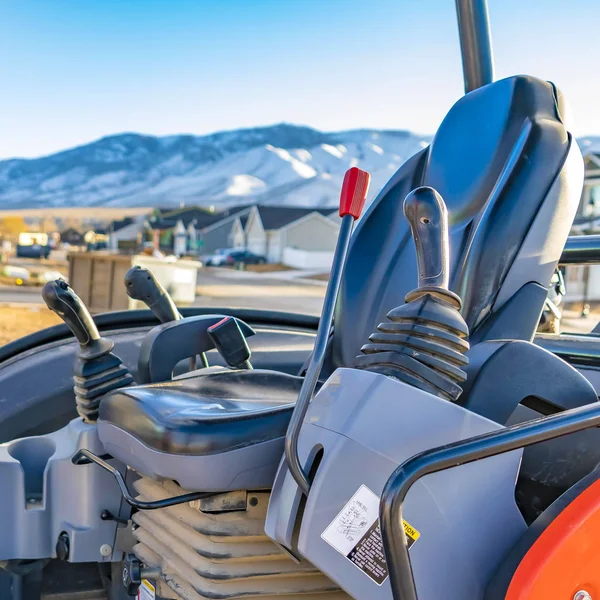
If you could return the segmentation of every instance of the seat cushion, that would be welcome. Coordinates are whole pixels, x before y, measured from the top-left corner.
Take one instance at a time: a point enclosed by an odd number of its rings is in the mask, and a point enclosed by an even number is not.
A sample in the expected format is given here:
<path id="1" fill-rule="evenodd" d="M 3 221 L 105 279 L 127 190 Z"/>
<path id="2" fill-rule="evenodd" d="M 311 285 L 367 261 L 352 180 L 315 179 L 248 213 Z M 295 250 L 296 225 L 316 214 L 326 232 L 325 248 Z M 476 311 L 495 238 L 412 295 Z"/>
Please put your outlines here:
<path id="1" fill-rule="evenodd" d="M 168 382 L 120 389 L 106 395 L 101 402 L 99 420 L 122 429 L 150 448 L 171 454 L 199 456 L 226 452 L 284 436 L 302 383 L 302 378 L 270 370 L 220 370 L 193 377 L 189 377 Z"/>

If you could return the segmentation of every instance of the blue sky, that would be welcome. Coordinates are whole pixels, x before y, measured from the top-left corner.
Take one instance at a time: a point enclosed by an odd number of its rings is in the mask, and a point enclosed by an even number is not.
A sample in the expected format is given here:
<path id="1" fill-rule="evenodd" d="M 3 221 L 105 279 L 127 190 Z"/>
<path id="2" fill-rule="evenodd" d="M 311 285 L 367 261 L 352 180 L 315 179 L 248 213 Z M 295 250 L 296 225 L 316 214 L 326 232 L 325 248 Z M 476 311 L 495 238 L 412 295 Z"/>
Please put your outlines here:
<path id="1" fill-rule="evenodd" d="M 431 134 L 450 106 L 462 94 L 462 78 L 453 0 L 0 0 L 0 158 L 43 155 L 114 133 L 132 131 L 155 134 L 200 133 L 287 121 L 329 130 L 363 127 L 400 128 Z M 570 100 L 576 119 L 575 134 L 600 134 L 600 81 L 597 48 L 600 1 L 594 0 L 489 0 L 497 78 L 523 72 L 555 81 Z"/>

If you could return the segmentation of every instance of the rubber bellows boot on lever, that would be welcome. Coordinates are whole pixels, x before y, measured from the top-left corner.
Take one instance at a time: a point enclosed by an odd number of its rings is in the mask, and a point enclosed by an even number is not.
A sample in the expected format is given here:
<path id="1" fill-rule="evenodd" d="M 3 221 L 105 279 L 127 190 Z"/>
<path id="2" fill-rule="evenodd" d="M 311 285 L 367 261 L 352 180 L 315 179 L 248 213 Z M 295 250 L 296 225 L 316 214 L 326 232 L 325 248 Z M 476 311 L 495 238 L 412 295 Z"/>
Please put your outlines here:
<path id="1" fill-rule="evenodd" d="M 361 348 L 362 354 L 356 358 L 356 367 L 387 374 L 418 388 L 451 401 L 456 401 L 462 392 L 461 383 L 467 378 L 462 368 L 469 362 L 465 354 L 468 349 L 468 328 L 460 312 L 462 305 L 461 298 L 448 289 L 449 275 L 449 252 L 447 208 L 440 194 L 431 187 L 420 187 L 409 193 L 404 202 L 404 211 L 410 225 L 416 248 L 419 276 L 418 288 L 408 293 L 405 304 L 394 309 L 388 313 L 386 319 L 369 338 L 369 342 Z"/>
<path id="2" fill-rule="evenodd" d="M 42 291 L 42 296 L 48 308 L 60 316 L 79 342 L 79 350 L 74 366 L 74 389 L 78 413 L 87 422 L 97 421 L 99 402 L 102 395 L 111 390 L 130 385 L 133 379 L 127 368 L 116 355 L 111 352 L 115 343 L 101 336 L 86 306 L 65 281 L 60 279 L 46 283 Z"/>

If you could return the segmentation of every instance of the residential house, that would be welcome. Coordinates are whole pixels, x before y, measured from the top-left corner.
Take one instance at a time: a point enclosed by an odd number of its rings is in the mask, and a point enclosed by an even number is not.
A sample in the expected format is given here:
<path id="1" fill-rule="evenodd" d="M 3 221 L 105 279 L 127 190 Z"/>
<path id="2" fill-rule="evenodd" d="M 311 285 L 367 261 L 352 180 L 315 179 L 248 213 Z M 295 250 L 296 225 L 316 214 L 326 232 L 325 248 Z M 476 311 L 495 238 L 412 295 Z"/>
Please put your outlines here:
<path id="1" fill-rule="evenodd" d="M 122 249 L 127 249 L 132 250 L 137 249 L 141 246 L 144 237 L 144 233 L 146 226 L 147 216 L 140 215 L 134 218 L 128 217 L 111 223 L 108 228 L 108 249 L 115 251 Z"/>
<path id="2" fill-rule="evenodd" d="M 70 227 L 60 232 L 60 239 L 62 244 L 68 244 L 72 246 L 80 246 L 84 244 L 84 237 L 83 233 L 72 227 Z"/>
<path id="3" fill-rule="evenodd" d="M 581 200 L 578 209 L 577 216 L 581 222 L 581 217 L 600 217 L 600 152 L 596 153 L 592 152 L 585 155 L 584 160 L 585 171 L 584 184 Z"/>
<path id="4" fill-rule="evenodd" d="M 234 247 L 245 247 L 250 251 L 266 257 L 269 262 L 286 264 L 298 268 L 328 268 L 331 263 L 339 231 L 339 223 L 328 217 L 334 209 L 319 209 L 292 207 L 268 206 L 256 205 L 250 210 L 244 222 L 240 217 L 234 223 L 233 229 Z"/>
<path id="5" fill-rule="evenodd" d="M 180 209 L 166 213 L 149 223 L 154 235 L 155 244 L 163 249 L 181 254 L 186 251 L 207 254 L 211 253 L 220 248 L 233 247 L 233 239 L 232 228 L 236 219 L 250 211 L 251 206 L 241 206 L 216 212 L 197 207 Z"/>
<path id="6" fill-rule="evenodd" d="M 571 232 L 576 235 L 600 233 L 600 152 L 589 152 L 583 156 L 585 170 L 583 191 Z M 565 302 L 570 303 L 600 302 L 600 268 L 596 266 L 570 265 L 565 268 L 565 281 L 566 291 Z"/>

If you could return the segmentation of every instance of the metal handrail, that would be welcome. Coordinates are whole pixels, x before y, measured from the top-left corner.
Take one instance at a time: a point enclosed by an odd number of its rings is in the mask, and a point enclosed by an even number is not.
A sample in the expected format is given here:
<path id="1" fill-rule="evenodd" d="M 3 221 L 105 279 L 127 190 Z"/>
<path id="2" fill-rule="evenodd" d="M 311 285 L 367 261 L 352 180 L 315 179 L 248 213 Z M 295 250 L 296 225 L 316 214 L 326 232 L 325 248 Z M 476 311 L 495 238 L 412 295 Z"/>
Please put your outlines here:
<path id="1" fill-rule="evenodd" d="M 456 10 L 462 59 L 465 94 L 470 92 L 493 81 L 494 77 L 492 45 L 487 4 L 487 0 L 456 0 Z"/>
<path id="2" fill-rule="evenodd" d="M 559 261 L 560 265 L 587 265 L 600 264 L 600 235 L 583 235 L 579 236 L 569 236 L 566 243 Z"/>
<path id="3" fill-rule="evenodd" d="M 380 504 L 380 514 L 381 532 L 394 600 L 418 600 L 406 536 L 402 523 L 404 501 L 413 484 L 425 476 L 479 460 L 594 427 L 600 426 L 600 403 L 594 403 L 535 420 L 505 428 L 423 452 L 407 460 L 397 468 L 388 480 L 383 491 Z"/>

